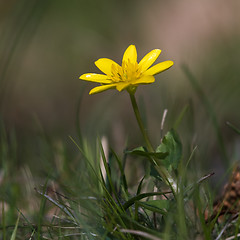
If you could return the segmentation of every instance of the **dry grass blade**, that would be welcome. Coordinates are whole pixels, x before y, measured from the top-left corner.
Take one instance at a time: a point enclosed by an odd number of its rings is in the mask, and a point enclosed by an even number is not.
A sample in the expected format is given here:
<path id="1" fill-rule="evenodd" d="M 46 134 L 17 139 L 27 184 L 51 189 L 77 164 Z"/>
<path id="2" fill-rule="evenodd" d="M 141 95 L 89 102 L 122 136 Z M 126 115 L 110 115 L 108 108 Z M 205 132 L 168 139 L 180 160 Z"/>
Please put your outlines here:
<path id="1" fill-rule="evenodd" d="M 146 238 L 150 240 L 161 240 L 161 239 L 155 236 L 145 232 L 141 231 L 134 230 L 128 229 L 121 229 L 120 232 L 124 233 L 128 233 L 140 236 Z"/>
<path id="2" fill-rule="evenodd" d="M 58 207 L 67 215 L 71 218 L 76 225 L 77 225 L 77 223 L 72 213 L 68 209 L 66 206 L 59 203 L 46 194 L 45 194 L 41 192 L 35 188 L 35 189 L 37 192 L 38 193 L 42 196 L 44 197 Z"/>

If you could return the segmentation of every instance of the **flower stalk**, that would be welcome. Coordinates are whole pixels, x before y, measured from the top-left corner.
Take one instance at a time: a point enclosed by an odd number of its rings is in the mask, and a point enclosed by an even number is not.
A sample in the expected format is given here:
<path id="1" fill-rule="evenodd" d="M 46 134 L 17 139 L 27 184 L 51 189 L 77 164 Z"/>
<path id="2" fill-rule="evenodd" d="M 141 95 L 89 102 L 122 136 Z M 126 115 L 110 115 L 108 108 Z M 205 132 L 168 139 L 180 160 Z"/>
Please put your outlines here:
<path id="1" fill-rule="evenodd" d="M 130 95 L 130 97 L 132 105 L 135 115 L 137 121 L 141 132 L 145 142 L 147 146 L 147 150 L 150 152 L 153 152 L 154 151 L 150 141 L 147 133 L 145 128 L 144 127 L 140 114 L 138 106 L 136 101 L 135 94 L 133 93 L 129 93 Z"/>
<path id="2" fill-rule="evenodd" d="M 131 102 L 134 112 L 137 122 L 143 137 L 147 147 L 147 151 L 150 152 L 154 152 L 154 150 L 150 141 L 146 130 L 143 124 L 143 122 L 141 118 L 138 106 L 136 101 L 135 94 L 135 89 L 134 91 L 128 90 L 130 96 Z M 177 185 L 175 181 L 164 166 L 157 163 L 156 159 L 153 157 L 151 157 L 150 160 L 151 162 L 154 166 L 157 171 L 161 176 L 163 180 L 171 189 L 174 195 L 177 191 Z"/>

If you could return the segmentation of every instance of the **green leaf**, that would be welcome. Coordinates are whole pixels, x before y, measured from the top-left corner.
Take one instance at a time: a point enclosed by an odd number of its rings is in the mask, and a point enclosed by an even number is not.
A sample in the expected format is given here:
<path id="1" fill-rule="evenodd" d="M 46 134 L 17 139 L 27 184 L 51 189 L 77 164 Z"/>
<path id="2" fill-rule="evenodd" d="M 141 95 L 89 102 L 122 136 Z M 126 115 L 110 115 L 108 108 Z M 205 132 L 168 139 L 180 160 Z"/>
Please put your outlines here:
<path id="1" fill-rule="evenodd" d="M 149 157 L 147 158 L 154 157 L 160 159 L 164 159 L 168 156 L 168 152 L 148 152 L 146 148 L 142 146 L 140 147 L 138 147 L 130 151 L 128 151 L 125 153 L 132 154 L 140 156 Z"/>
<path id="2" fill-rule="evenodd" d="M 157 147 L 156 152 L 159 153 L 165 153 L 167 152 L 168 154 L 164 160 L 162 162 L 166 167 L 166 168 L 170 170 L 173 168 L 173 169 L 177 169 L 179 162 L 182 156 L 182 145 L 178 135 L 174 129 L 171 129 L 164 137 L 161 144 Z"/>
<path id="3" fill-rule="evenodd" d="M 145 202 L 140 202 L 139 200 L 138 205 L 153 212 L 156 212 L 162 214 L 166 214 L 168 209 L 169 209 L 169 200 L 152 200 Z"/>

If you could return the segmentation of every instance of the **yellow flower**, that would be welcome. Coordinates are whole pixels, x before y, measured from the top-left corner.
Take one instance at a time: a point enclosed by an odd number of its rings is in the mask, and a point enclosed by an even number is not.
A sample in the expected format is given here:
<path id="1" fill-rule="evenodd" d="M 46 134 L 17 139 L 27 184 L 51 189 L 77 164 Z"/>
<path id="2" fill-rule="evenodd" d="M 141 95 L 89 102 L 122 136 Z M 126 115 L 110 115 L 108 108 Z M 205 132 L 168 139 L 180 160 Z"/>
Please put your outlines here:
<path id="1" fill-rule="evenodd" d="M 81 75 L 80 79 L 93 82 L 99 83 L 102 85 L 92 89 L 88 94 L 93 94 L 101 92 L 106 90 L 115 88 L 119 91 L 126 89 L 130 92 L 135 92 L 136 88 L 139 84 L 146 84 L 153 83 L 155 80 L 154 75 L 166 70 L 173 65 L 173 61 L 165 61 L 157 64 L 152 67 L 150 67 L 156 60 L 161 53 L 161 49 L 155 49 L 150 52 L 146 55 L 143 58 L 138 64 L 137 59 L 137 53 L 135 45 L 130 45 L 124 53 L 121 66 L 112 60 L 107 58 L 101 58 L 96 61 L 95 64 L 104 74 L 88 73 Z"/>

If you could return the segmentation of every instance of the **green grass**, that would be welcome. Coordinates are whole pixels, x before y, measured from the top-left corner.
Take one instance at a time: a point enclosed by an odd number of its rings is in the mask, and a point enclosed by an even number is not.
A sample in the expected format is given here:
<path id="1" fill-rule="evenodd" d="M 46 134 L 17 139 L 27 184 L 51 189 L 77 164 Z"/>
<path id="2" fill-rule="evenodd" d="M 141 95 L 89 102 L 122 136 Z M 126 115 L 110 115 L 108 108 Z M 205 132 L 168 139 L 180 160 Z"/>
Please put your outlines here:
<path id="1" fill-rule="evenodd" d="M 1 132 L 1 195 L 2 210 L 1 219 L 1 239 L 8 239 L 155 239 L 216 239 L 237 239 L 239 231 L 239 218 L 235 219 L 228 218 L 219 224 L 216 218 L 206 222 L 205 213 L 206 209 L 211 214 L 215 194 L 208 182 L 213 175 L 209 173 L 206 177 L 200 174 L 194 162 L 196 147 L 187 154 L 182 152 L 181 148 L 187 143 L 182 143 L 179 136 L 172 130 L 166 134 L 155 153 L 149 153 L 143 146 L 132 150 L 124 151 L 119 155 L 111 148 L 107 149 L 108 155 L 104 149 L 100 139 L 96 138 L 95 143 L 90 142 L 87 138 L 82 136 L 79 128 L 78 138 L 69 137 L 70 144 L 74 150 L 70 151 L 63 142 L 56 144 L 54 140 L 44 134 L 40 134 L 36 142 L 40 149 L 43 166 L 41 167 L 42 175 L 37 175 L 38 181 L 32 171 L 26 165 L 23 171 L 19 171 L 17 164 L 17 145 L 16 136 L 13 132 L 7 133 L 2 123 Z M 175 179 L 177 184 L 177 190 L 172 189 L 166 184 L 150 159 L 154 158 L 157 163 L 162 163 Z M 131 164 L 142 170 L 142 178 L 131 182 L 128 174 L 134 174 Z M 176 119 L 175 132 L 184 119 L 184 115 L 187 111 L 186 106 Z M 236 133 L 240 133 L 236 126 L 230 125 Z"/>
<path id="2" fill-rule="evenodd" d="M 223 222 L 218 221 L 218 214 L 211 218 L 206 218 L 206 213 L 211 216 L 216 195 L 215 189 L 209 184 L 213 175 L 210 171 L 203 175 L 198 163 L 198 148 L 185 138 L 177 133 L 182 124 L 192 118 L 192 105 L 186 104 L 181 110 L 170 128 L 166 130 L 166 120 L 164 116 L 161 125 L 161 136 L 158 142 L 158 146 L 154 148 L 148 138 L 146 128 L 143 123 L 135 100 L 133 105 L 141 131 L 146 142 L 140 146 L 130 149 L 131 143 L 127 142 L 125 148 L 119 153 L 115 152 L 110 141 L 107 148 L 99 137 L 90 135 L 84 136 L 79 121 L 81 102 L 81 97 L 77 105 L 76 124 L 76 133 L 75 137 L 69 136 L 67 141 L 56 139 L 48 134 L 38 122 L 35 139 L 22 139 L 21 145 L 17 133 L 12 129 L 7 131 L 3 121 L 1 123 L 0 148 L 1 172 L 0 187 L 1 216 L 0 235 L 3 240 L 10 239 L 113 239 L 170 239 L 237 239 L 239 235 L 239 228 L 240 218 L 227 215 Z M 215 133 L 223 162 L 226 168 L 230 167 L 223 135 L 214 109 L 197 80 L 185 65 L 183 70 L 207 114 Z M 238 138 L 240 131 L 236 125 L 228 122 L 229 129 L 233 131 Z M 18 164 L 21 158 L 28 159 L 23 166 Z"/>

